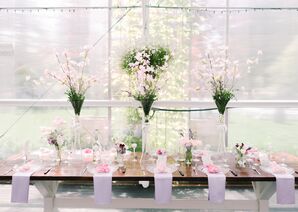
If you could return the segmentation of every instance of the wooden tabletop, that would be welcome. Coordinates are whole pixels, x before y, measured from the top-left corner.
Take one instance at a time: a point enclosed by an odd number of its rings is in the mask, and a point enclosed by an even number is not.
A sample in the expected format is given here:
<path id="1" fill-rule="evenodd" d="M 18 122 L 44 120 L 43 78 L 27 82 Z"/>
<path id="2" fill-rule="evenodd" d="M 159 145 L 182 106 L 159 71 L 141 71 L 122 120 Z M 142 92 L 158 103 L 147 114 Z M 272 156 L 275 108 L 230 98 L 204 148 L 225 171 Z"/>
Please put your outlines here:
<path id="1" fill-rule="evenodd" d="M 88 163 L 81 161 L 77 161 L 72 163 L 58 163 L 52 166 L 46 164 L 38 171 L 33 174 L 30 179 L 38 181 L 50 180 L 53 181 L 92 181 L 94 176 L 85 169 Z M 113 174 L 113 181 L 139 181 L 143 180 L 154 181 L 154 175 L 150 172 L 146 170 L 142 170 L 139 161 L 134 162 L 132 157 L 125 162 L 126 170 L 124 174 L 121 170 L 116 170 Z M 250 168 L 236 168 L 234 162 L 230 160 L 229 162 L 230 168 L 239 176 L 234 176 L 230 171 L 226 175 L 227 182 L 239 182 L 266 181 L 275 181 L 275 177 L 272 175 L 263 171 L 259 168 L 257 168 L 261 175 L 258 174 Z M 183 162 L 179 168 L 179 169 L 184 175 L 183 177 L 178 171 L 178 170 L 173 173 L 173 180 L 176 181 L 207 182 L 207 176 L 199 170 L 195 172 L 191 166 L 186 166 Z M 14 156 L 13 159 L 2 161 L 0 161 L 0 181 L 10 181 L 14 172 L 12 169 L 16 164 L 22 164 L 23 160 Z M 294 168 L 294 170 L 298 170 L 298 162 L 294 161 L 289 161 L 288 166 Z M 294 174 L 296 182 L 298 182 L 298 176 L 295 172 Z M 43 174 L 50 168 L 52 169 L 47 174 Z M 169 163 L 174 161 L 169 157 Z"/>

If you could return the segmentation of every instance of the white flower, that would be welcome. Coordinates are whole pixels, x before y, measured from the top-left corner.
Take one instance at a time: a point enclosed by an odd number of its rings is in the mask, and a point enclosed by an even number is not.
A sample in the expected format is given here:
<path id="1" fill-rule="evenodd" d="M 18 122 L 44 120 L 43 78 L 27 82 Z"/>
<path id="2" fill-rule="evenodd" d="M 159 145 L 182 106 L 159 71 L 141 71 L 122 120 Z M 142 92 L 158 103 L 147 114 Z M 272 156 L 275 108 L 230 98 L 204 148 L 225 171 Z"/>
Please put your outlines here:
<path id="1" fill-rule="evenodd" d="M 28 74 L 25 78 L 26 81 L 29 81 L 31 78 L 30 74 L 29 76 Z"/>
<path id="2" fill-rule="evenodd" d="M 261 56 L 262 54 L 263 56 L 263 51 L 262 50 L 258 50 L 257 53 L 257 55 Z"/>

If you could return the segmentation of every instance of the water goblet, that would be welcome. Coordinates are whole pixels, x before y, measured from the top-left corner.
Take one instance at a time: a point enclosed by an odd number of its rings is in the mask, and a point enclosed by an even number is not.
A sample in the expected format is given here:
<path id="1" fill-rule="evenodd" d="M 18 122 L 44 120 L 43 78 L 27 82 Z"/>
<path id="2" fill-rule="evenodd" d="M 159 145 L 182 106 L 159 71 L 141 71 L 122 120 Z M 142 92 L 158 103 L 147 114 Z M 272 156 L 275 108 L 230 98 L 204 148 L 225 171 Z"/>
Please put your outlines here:
<path id="1" fill-rule="evenodd" d="M 137 161 L 135 151 L 137 147 L 137 144 L 136 143 L 132 143 L 131 146 L 133 149 L 133 155 L 134 157 L 133 161 L 136 162 Z"/>

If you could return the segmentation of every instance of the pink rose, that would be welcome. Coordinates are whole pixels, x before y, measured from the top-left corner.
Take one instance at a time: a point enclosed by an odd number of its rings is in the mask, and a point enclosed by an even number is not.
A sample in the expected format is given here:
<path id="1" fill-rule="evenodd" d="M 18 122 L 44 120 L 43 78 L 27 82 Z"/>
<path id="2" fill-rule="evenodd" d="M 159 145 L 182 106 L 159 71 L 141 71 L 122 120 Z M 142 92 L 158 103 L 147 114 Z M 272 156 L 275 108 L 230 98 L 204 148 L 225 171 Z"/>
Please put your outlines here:
<path id="1" fill-rule="evenodd" d="M 108 164 L 101 164 L 96 167 L 96 172 L 99 173 L 106 173 L 110 172 L 110 169 Z"/>

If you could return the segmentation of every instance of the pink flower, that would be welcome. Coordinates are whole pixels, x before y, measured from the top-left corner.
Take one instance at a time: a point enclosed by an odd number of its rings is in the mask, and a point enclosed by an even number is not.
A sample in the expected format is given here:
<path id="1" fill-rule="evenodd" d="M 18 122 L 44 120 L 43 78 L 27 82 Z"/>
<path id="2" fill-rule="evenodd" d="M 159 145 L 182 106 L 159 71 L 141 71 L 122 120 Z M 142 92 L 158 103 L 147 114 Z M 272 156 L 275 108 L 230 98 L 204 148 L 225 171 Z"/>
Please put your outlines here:
<path id="1" fill-rule="evenodd" d="M 86 148 L 88 149 L 84 149 L 83 152 L 86 154 L 92 154 L 93 153 L 92 149 Z"/>
<path id="2" fill-rule="evenodd" d="M 99 173 L 106 173 L 110 172 L 110 169 L 108 164 L 101 164 L 96 167 L 96 172 Z"/>
<path id="3" fill-rule="evenodd" d="M 158 155 L 165 155 L 166 153 L 167 152 L 163 149 L 158 149 L 156 153 Z"/>
<path id="4" fill-rule="evenodd" d="M 216 166 L 212 164 L 209 164 L 204 166 L 207 168 L 208 173 L 218 173 L 219 172 L 219 168 Z"/>

